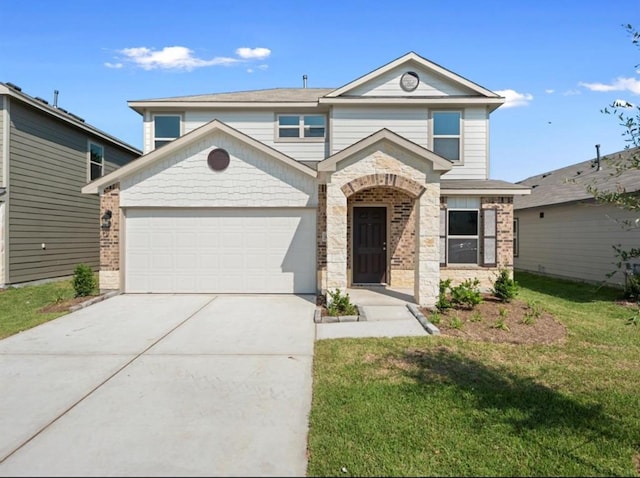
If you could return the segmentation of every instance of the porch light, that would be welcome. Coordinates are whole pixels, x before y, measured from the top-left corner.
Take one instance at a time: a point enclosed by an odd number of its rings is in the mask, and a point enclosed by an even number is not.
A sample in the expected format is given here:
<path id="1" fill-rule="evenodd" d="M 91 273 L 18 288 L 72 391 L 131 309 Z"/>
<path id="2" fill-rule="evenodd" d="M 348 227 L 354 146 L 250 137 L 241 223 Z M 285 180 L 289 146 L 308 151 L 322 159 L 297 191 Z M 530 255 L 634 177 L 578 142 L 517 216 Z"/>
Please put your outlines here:
<path id="1" fill-rule="evenodd" d="M 101 228 L 107 230 L 105 229 L 110 229 L 111 225 L 112 211 L 110 210 L 106 210 L 104 214 L 101 217 Z"/>

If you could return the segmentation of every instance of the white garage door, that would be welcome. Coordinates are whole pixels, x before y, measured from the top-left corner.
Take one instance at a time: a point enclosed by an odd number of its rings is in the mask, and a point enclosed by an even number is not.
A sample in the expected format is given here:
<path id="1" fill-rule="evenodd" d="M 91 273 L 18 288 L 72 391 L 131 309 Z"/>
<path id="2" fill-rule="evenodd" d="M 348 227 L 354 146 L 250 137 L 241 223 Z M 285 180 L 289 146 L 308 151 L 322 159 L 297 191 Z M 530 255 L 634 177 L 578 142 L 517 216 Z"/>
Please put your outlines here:
<path id="1" fill-rule="evenodd" d="M 315 211 L 306 209 L 177 209 L 130 209 L 126 211 L 125 244 L 125 291 L 132 293 L 316 293 L 316 222 Z"/>

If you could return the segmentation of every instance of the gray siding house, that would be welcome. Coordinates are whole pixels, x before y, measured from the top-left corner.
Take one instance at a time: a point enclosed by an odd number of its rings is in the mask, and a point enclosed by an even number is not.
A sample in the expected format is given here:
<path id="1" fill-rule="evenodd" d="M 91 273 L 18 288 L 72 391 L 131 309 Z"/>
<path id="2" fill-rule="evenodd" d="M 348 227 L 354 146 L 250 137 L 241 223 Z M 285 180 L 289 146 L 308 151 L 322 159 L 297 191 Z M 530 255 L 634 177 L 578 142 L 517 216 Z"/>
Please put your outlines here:
<path id="1" fill-rule="evenodd" d="M 83 119 L 43 99 L 27 95 L 17 86 L 10 83 L 0 83 L 0 287 L 71 275 L 76 265 L 83 262 L 95 270 L 99 270 L 100 229 L 99 198 L 81 194 L 81 188 L 87 183 L 109 173 L 141 155 L 140 151 L 86 123 Z"/>
<path id="2" fill-rule="evenodd" d="M 640 229 L 624 227 L 624 220 L 635 220 L 638 216 L 622 209 L 596 202 L 587 188 L 592 185 L 602 191 L 624 190 L 631 192 L 640 190 L 640 170 L 624 168 L 623 174 L 616 174 L 616 165 L 621 166 L 627 164 L 631 155 L 639 153 L 637 149 L 627 149 L 601 158 L 596 158 L 527 178 L 517 183 L 531 188 L 531 195 L 514 197 L 514 269 L 597 284 L 606 282 L 610 286 L 623 287 L 625 280 L 625 272 L 617 269 L 614 245 L 626 250 L 640 247 Z M 640 259 L 627 264 L 631 270 L 640 268 Z M 607 274 L 614 272 L 613 276 L 608 279 Z"/>

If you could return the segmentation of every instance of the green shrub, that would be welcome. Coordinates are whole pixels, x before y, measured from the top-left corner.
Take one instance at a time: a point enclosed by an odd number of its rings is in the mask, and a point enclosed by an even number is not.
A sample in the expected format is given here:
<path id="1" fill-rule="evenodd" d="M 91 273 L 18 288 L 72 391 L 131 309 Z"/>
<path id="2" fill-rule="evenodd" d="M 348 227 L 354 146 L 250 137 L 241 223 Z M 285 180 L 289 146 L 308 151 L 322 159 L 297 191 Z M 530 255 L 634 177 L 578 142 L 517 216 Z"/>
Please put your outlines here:
<path id="1" fill-rule="evenodd" d="M 640 275 L 633 274 L 627 276 L 624 289 L 624 298 L 629 300 L 640 301 Z"/>
<path id="2" fill-rule="evenodd" d="M 88 265 L 80 264 L 75 267 L 74 274 L 72 281 L 72 284 L 75 291 L 75 297 L 81 297 L 88 296 L 93 294 L 97 287 L 97 281 L 94 273 Z"/>
<path id="3" fill-rule="evenodd" d="M 501 301 L 504 302 L 510 302 L 517 295 L 519 286 L 515 280 L 511 278 L 507 270 L 503 269 L 494 283 L 494 286 L 492 290 L 493 295 Z"/>
<path id="4" fill-rule="evenodd" d="M 450 279 L 442 280 L 442 278 L 439 282 L 439 292 L 438 299 L 436 303 L 436 308 L 441 311 L 445 310 L 452 307 L 453 305 L 448 297 L 448 292 L 450 288 L 452 280 Z"/>
<path id="5" fill-rule="evenodd" d="M 333 292 L 329 290 L 327 291 L 329 298 L 327 301 L 327 310 L 330 316 L 347 315 L 357 315 L 358 313 L 356 306 L 352 303 L 348 293 L 342 294 L 341 290 L 336 288 Z"/>
<path id="6" fill-rule="evenodd" d="M 476 278 L 472 279 L 466 279 L 457 286 L 454 287 L 450 287 L 451 297 L 451 301 L 454 306 L 459 306 L 467 309 L 471 309 L 482 302 L 482 295 L 479 288 L 480 283 L 479 279 Z"/>

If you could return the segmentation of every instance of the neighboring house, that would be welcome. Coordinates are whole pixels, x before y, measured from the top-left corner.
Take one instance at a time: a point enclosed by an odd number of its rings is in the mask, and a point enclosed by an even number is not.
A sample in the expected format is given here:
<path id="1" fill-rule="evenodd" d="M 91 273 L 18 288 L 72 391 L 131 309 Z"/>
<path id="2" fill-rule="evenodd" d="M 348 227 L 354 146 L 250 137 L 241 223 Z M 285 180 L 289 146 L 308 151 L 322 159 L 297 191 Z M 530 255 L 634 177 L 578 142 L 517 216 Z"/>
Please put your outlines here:
<path id="1" fill-rule="evenodd" d="M 413 289 L 416 302 L 427 306 L 435 304 L 440 279 L 479 278 L 485 288 L 492 285 L 500 268 L 512 269 L 512 196 L 530 192 L 527 187 L 489 178 L 489 115 L 505 101 L 501 96 L 411 52 L 339 88 L 306 88 L 288 88 L 132 101 L 128 105 L 144 117 L 144 156 L 83 188 L 84 193 L 101 195 L 103 211 L 111 211 L 114 223 L 102 245 L 101 287 L 120 289 L 125 292 L 318 293 L 365 283 Z"/>
<path id="2" fill-rule="evenodd" d="M 46 100 L 23 93 L 19 87 L 10 83 L 0 83 L 0 287 L 72 275 L 77 264 L 85 263 L 97 271 L 99 267 L 100 222 L 99 217 L 99 198 L 81 194 L 81 187 L 140 156 L 142 152 L 89 125 L 81 118 L 57 106 L 57 91 L 55 103 L 50 105 Z"/>
<path id="3" fill-rule="evenodd" d="M 597 202 L 587 188 L 593 186 L 602 191 L 615 191 L 623 188 L 628 192 L 640 191 L 640 170 L 626 167 L 621 175 L 616 174 L 616 164 L 620 166 L 628 165 L 630 155 L 638 154 L 638 149 L 627 149 L 620 152 L 586 161 L 531 177 L 518 183 L 532 188 L 529 196 L 518 197 L 514 200 L 515 216 L 515 269 L 591 283 L 607 283 L 614 286 L 624 286 L 626 265 L 618 271 L 614 245 L 626 250 L 640 247 L 640 229 L 624 227 L 624 220 L 636 220 L 640 215 Z M 629 263 L 629 269 L 640 273 L 640 259 Z M 617 272 L 610 279 L 606 276 L 611 272 Z"/>

